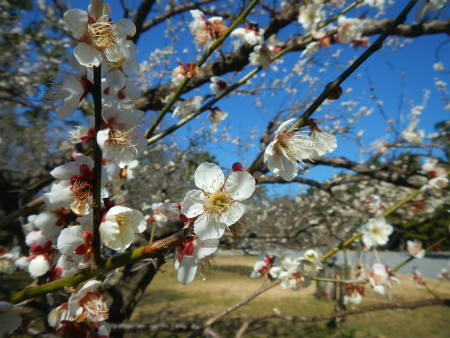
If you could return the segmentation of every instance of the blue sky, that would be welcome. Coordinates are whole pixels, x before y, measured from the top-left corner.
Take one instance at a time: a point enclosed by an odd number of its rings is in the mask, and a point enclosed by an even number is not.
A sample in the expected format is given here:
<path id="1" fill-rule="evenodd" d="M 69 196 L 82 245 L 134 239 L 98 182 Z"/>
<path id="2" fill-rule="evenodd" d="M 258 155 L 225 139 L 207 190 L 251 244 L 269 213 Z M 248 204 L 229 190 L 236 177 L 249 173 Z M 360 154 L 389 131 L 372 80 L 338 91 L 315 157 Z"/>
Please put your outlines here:
<path id="1" fill-rule="evenodd" d="M 418 106 L 423 101 L 423 88 L 431 89 L 430 99 L 420 118 L 419 128 L 425 130 L 426 134 L 433 132 L 435 123 L 449 118 L 449 112 L 443 109 L 445 104 L 435 87 L 433 78 L 437 76 L 444 81 L 448 81 L 448 73 L 437 73 L 432 66 L 437 60 L 436 50 L 443 44 L 438 55 L 445 68 L 449 68 L 450 43 L 445 44 L 449 37 L 444 34 L 416 38 L 404 47 L 392 53 L 392 48 L 384 48 L 376 53 L 350 78 L 342 86 L 345 92 L 350 87 L 354 90 L 324 107 L 324 111 L 315 113 L 312 117 L 321 118 L 330 113 L 336 114 L 340 111 L 342 102 L 353 99 L 360 101 L 359 106 L 376 107 L 370 116 L 362 118 L 347 141 L 338 136 L 338 148 L 331 156 L 344 156 L 354 161 L 359 161 L 359 153 L 353 138 L 360 129 L 365 132 L 361 139 L 364 143 L 368 144 L 385 134 L 386 122 L 368 91 L 370 78 L 378 99 L 383 101 L 383 109 L 388 117 L 397 120 L 400 105 L 405 117 L 410 113 L 409 101 Z M 257 127 L 261 136 L 270 118 L 267 114 L 255 108 L 253 98 L 231 95 L 230 98 L 224 98 L 216 105 L 230 114 L 220 127 L 227 125 L 232 125 L 231 136 L 242 135 L 245 139 L 249 134 L 249 129 Z M 330 49 L 320 51 L 314 61 L 321 65 L 330 60 L 330 56 L 339 48 L 346 48 L 336 63 L 331 63 L 326 73 L 311 72 L 312 76 L 318 76 L 322 79 L 312 95 L 319 95 L 325 84 L 335 79 L 344 69 L 337 69 L 338 64 L 345 66 L 353 56 L 359 56 L 364 50 L 358 48 L 355 52 L 352 48 L 334 44 Z M 246 161 L 250 164 L 257 154 L 259 147 L 257 139 L 253 141 L 254 147 L 244 160 L 224 143 L 209 144 L 206 148 L 218 159 L 221 166 L 228 169 L 235 161 Z M 147 34 L 142 35 L 138 43 L 138 60 L 143 62 L 155 48 L 161 48 L 165 45 L 164 34 L 166 23 L 160 23 L 151 35 Z M 181 61 L 186 63 L 195 61 L 196 55 L 192 37 L 186 25 L 177 30 L 180 40 L 176 47 L 179 51 L 189 47 L 189 52 L 177 54 Z M 269 83 L 276 78 L 283 78 L 292 67 L 299 60 L 299 52 L 285 55 L 283 64 L 278 65 L 278 71 L 268 71 L 264 79 Z M 281 105 L 293 98 L 282 94 L 268 96 L 262 99 L 265 108 L 269 114 L 274 114 Z M 333 173 L 333 169 L 317 167 L 309 173 L 308 177 L 322 181 Z M 283 30 L 278 38 L 282 39 L 295 32 L 302 33 L 299 23 L 294 23 L 290 27 Z M 117 1 L 110 1 L 113 11 L 111 17 L 116 20 L 120 18 L 123 12 Z M 387 10 L 387 17 L 394 17 L 401 11 L 404 1 L 399 2 Z M 295 98 L 301 101 L 306 92 L 305 86 L 297 86 L 300 79 L 293 77 L 292 82 L 300 91 Z M 192 92 L 183 97 L 206 94 L 210 94 L 209 85 L 204 85 L 198 93 Z M 189 134 L 186 126 L 177 131 L 178 141 Z M 197 128 L 202 120 L 209 125 L 205 114 L 192 123 L 192 128 Z M 72 4 L 86 11 L 89 2 L 85 0 Z M 348 17 L 360 14 L 369 7 L 364 7 L 349 13 Z M 163 125 L 169 125 L 178 121 L 167 115 Z M 405 121 L 394 125 L 401 132 L 409 123 Z M 289 194 L 296 194 L 299 188 L 295 184 L 289 186 Z M 413 23 L 415 10 L 411 13 L 406 23 Z M 439 18 L 447 17 L 447 13 L 441 10 Z M 403 88 L 400 73 L 405 73 Z M 174 69 L 177 65 L 175 57 L 171 64 Z M 224 52 L 230 48 L 230 42 L 224 46 Z M 282 193 L 281 189 L 273 188 L 276 193 Z M 377 38 L 372 36 L 369 41 L 373 42 Z M 392 132 L 390 142 L 396 137 Z M 253 66 L 241 73 L 246 74 Z M 190 21 L 190 14 L 184 16 Z M 234 80 L 240 79 L 242 75 L 238 75 Z M 401 96 L 405 102 L 400 104 Z M 282 190 L 287 188 L 284 184 Z"/>

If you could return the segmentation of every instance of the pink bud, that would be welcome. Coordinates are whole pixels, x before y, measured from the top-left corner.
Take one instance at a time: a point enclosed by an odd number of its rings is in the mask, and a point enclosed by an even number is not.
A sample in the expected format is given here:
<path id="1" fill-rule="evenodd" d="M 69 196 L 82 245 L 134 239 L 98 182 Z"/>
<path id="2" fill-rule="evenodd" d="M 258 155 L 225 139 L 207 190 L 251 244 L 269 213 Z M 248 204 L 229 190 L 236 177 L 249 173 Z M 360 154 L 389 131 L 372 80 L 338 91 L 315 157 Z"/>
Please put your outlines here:
<path id="1" fill-rule="evenodd" d="M 232 166 L 232 170 L 235 171 L 244 171 L 242 164 L 238 162 L 234 163 Z"/>

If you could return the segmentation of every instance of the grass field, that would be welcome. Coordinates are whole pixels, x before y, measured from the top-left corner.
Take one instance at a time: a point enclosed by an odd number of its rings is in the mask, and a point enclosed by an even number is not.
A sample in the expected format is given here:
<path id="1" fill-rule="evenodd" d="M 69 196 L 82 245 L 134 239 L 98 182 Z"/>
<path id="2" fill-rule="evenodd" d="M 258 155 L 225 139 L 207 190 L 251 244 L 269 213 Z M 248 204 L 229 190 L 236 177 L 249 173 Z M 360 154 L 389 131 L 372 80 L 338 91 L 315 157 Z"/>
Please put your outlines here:
<path id="1" fill-rule="evenodd" d="M 199 279 L 186 286 L 178 284 L 173 268 L 169 261 L 148 288 L 140 304 L 136 309 L 130 321 L 150 323 L 164 322 L 169 323 L 200 323 L 205 319 L 225 309 L 257 289 L 263 281 L 248 278 L 256 258 L 245 256 L 217 256 L 205 282 Z M 358 315 L 348 316 L 342 332 L 342 337 L 392 337 L 399 338 L 424 337 L 431 338 L 450 337 L 450 311 L 448 307 L 435 306 L 433 307 L 424 307 L 413 310 L 385 310 Z M 266 292 L 213 326 L 216 331 L 226 337 L 233 337 L 243 321 L 249 317 L 270 313 L 275 308 L 286 314 L 298 316 L 309 316 L 334 312 L 335 301 L 319 301 L 313 295 L 316 286 L 312 285 L 308 288 L 299 291 L 285 290 L 278 286 Z M 313 324 L 291 323 L 275 319 L 264 322 L 260 322 L 250 327 L 244 337 L 329 337 L 335 330 L 327 328 L 326 322 L 318 322 Z M 370 287 L 366 287 L 366 294 L 361 306 L 389 302 L 406 302 L 434 298 L 424 289 L 416 289 L 414 283 L 410 281 L 408 276 L 397 275 L 401 282 L 399 286 L 395 285 L 391 290 L 392 299 L 373 293 Z M 442 298 L 450 298 L 450 282 L 425 279 L 430 288 Z M 184 333 L 170 336 L 177 337 L 188 336 Z M 134 333 L 131 337 L 145 337 L 148 335 L 138 335 Z"/>
<path id="2" fill-rule="evenodd" d="M 148 287 L 129 322 L 150 323 L 187 324 L 191 323 L 200 324 L 206 319 L 220 312 L 248 295 L 260 287 L 264 280 L 256 280 L 248 277 L 257 258 L 246 256 L 217 256 L 204 282 L 199 277 L 187 286 L 179 284 L 170 259 Z M 413 310 L 385 310 L 356 315 L 348 316 L 339 337 L 348 338 L 443 338 L 450 338 L 450 308 L 439 306 L 417 308 Z M 319 301 L 314 297 L 315 287 L 314 282 L 309 288 L 298 291 L 284 290 L 278 285 L 213 325 L 213 329 L 225 338 L 234 337 L 242 322 L 252 316 L 270 314 L 275 307 L 285 314 L 297 316 L 308 316 L 332 313 L 335 308 L 335 301 Z M 309 324 L 287 322 L 277 318 L 258 322 L 250 327 L 245 334 L 245 338 L 270 338 L 275 337 L 292 338 L 303 337 L 320 338 L 333 336 L 335 330 L 324 321 Z M 374 293 L 366 286 L 366 294 L 360 307 L 379 303 L 394 302 L 406 302 L 434 298 L 424 289 L 416 289 L 414 283 L 406 275 L 396 275 L 402 284 L 391 289 L 392 299 Z M 450 298 L 450 282 L 429 279 L 425 279 L 430 288 L 441 298 Z M 189 333 L 170 333 L 166 332 L 150 333 L 141 331 L 125 333 L 126 338 L 168 337 L 181 338 L 187 337 Z M 10 285 L 25 285 L 30 282 L 29 277 L 24 273 L 2 276 L 2 286 L 6 288 Z M 44 313 L 36 313 L 32 325 L 41 329 Z M 13 337 L 28 337 L 30 336 L 17 334 Z M 111 337 L 117 337 L 112 332 Z"/>

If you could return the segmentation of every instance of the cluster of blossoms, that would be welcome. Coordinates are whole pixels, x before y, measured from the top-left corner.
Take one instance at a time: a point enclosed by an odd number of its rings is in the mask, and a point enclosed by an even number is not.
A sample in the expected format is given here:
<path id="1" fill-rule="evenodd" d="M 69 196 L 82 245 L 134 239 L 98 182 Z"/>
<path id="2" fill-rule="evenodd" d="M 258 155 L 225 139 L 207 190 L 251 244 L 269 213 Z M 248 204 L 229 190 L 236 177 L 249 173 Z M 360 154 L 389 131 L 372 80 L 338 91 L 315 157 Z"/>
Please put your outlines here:
<path id="1" fill-rule="evenodd" d="M 263 260 L 256 262 L 254 269 L 250 277 L 255 278 L 259 278 L 263 276 L 272 280 L 279 279 L 281 287 L 284 289 L 291 289 L 295 291 L 302 287 L 307 288 L 310 284 L 311 280 L 322 267 L 322 264 L 316 251 L 314 250 L 307 250 L 302 257 L 296 258 L 290 257 L 286 257 L 280 262 L 282 263 L 275 262 L 275 257 L 268 255 L 265 256 Z"/>
<path id="2" fill-rule="evenodd" d="M 129 38 L 135 34 L 136 29 L 132 21 L 125 19 L 114 22 L 109 16 L 111 12 L 109 4 L 96 0 L 92 0 L 88 12 L 78 9 L 70 9 L 64 14 L 63 21 L 78 42 L 69 61 L 76 74 L 65 74 L 47 93 L 45 97 L 64 100 L 63 105 L 56 108 L 58 118 L 68 117 L 88 94 L 93 92 L 94 83 L 92 67 L 100 67 L 102 79 L 95 79 L 102 87 L 102 106 L 100 127 L 95 131 L 93 119 L 88 127 L 80 126 L 70 132 L 72 143 L 95 141 L 102 151 L 101 178 L 96 177 L 94 160 L 90 157 L 74 153 L 71 161 L 56 168 L 50 173 L 57 181 L 44 196 L 47 210 L 40 214 L 30 216 L 24 228 L 27 244 L 30 248 L 30 255 L 16 260 L 15 265 L 27 271 L 34 278 L 39 277 L 51 281 L 70 275 L 91 265 L 93 253 L 94 223 L 93 206 L 101 207 L 101 214 L 96 214 L 94 218 L 100 221 L 100 238 L 102 246 L 114 250 L 125 250 L 130 246 L 135 234 L 143 232 L 148 224 L 138 210 L 111 203 L 106 188 L 107 182 L 127 175 L 127 168 L 131 178 L 131 168 L 136 166 L 136 156 L 146 148 L 146 140 L 142 131 L 138 127 L 142 121 L 143 112 L 133 108 L 132 101 L 139 93 L 128 77 L 137 68 L 136 47 Z M 101 293 L 96 290 L 101 283 L 97 281 L 90 281 L 70 297 L 68 302 L 53 310 L 49 317 L 49 322 L 64 337 L 87 337 L 93 335 L 83 323 L 91 324 L 98 336 L 109 336 L 107 330 L 98 323 L 108 318 L 108 310 Z M 104 204 L 93 200 L 95 180 L 99 181 Z"/>
<path id="3" fill-rule="evenodd" d="M 365 21 L 358 18 L 347 18 L 343 15 L 339 15 L 337 22 L 337 27 L 329 24 L 324 26 L 326 18 L 325 3 L 320 0 L 313 0 L 306 3 L 300 7 L 298 21 L 302 27 L 305 34 L 310 33 L 313 39 L 307 46 L 301 57 L 305 56 L 309 59 L 312 58 L 313 53 L 317 51 L 320 47 L 328 47 L 331 43 L 332 39 L 337 42 L 344 44 L 350 44 L 355 47 L 360 46 L 367 46 L 368 42 L 368 37 L 362 37 L 362 32 Z M 367 1 L 362 3 L 374 7 L 375 5 Z"/>
<path id="4" fill-rule="evenodd" d="M 280 176 L 287 181 L 293 180 L 298 174 L 298 162 L 303 164 L 303 160 L 309 159 L 322 156 L 333 151 L 337 148 L 337 141 L 335 136 L 330 133 L 325 132 L 319 129 L 313 119 L 308 120 L 307 124 L 310 130 L 309 135 L 302 134 L 301 131 L 297 132 L 289 132 L 288 127 L 295 119 L 291 119 L 282 123 L 279 127 L 272 141 L 267 148 L 264 154 L 264 161 L 268 161 L 268 169 L 273 172 L 274 176 Z"/>

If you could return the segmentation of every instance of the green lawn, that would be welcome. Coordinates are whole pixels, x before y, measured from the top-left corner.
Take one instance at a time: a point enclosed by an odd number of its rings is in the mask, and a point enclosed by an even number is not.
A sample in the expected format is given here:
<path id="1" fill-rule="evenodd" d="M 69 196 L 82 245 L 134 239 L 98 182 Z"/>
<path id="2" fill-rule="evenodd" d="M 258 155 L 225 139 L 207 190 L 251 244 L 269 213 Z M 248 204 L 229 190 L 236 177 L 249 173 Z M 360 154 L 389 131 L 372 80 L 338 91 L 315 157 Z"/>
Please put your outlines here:
<path id="1" fill-rule="evenodd" d="M 178 284 L 172 262 L 168 261 L 149 286 L 129 322 L 152 323 L 191 323 L 200 324 L 204 320 L 220 312 L 258 289 L 264 281 L 252 279 L 248 277 L 257 258 L 245 256 L 217 256 L 204 281 L 199 277 L 190 284 L 185 286 Z M 424 337 L 431 338 L 450 337 L 450 308 L 438 306 L 408 310 L 385 310 L 356 315 L 348 316 L 340 337 L 367 338 L 379 337 L 408 338 Z M 298 291 L 284 290 L 278 285 L 213 325 L 213 329 L 224 337 L 234 337 L 242 322 L 250 316 L 269 314 L 276 308 L 285 314 L 297 316 L 308 316 L 332 313 L 335 307 L 335 301 L 319 301 L 313 295 L 316 286 L 312 284 L 309 288 Z M 305 337 L 320 338 L 333 336 L 334 329 L 324 321 L 309 324 L 288 322 L 278 319 L 272 319 L 255 323 L 246 332 L 245 338 L 255 337 L 262 338 L 282 337 L 290 338 Z M 425 289 L 416 290 L 414 282 L 409 281 L 409 276 L 397 275 L 401 282 L 400 286 L 395 285 L 391 290 L 391 300 L 384 296 L 374 294 L 370 288 L 366 286 L 366 294 L 361 306 L 389 302 L 405 302 L 433 298 Z M 438 295 L 443 298 L 450 298 L 450 282 L 426 279 L 428 285 Z M 177 338 L 187 337 L 188 333 L 167 333 L 129 332 L 124 336 L 131 338 L 157 337 L 164 338 L 172 337 Z M 2 286 L 6 288 L 10 285 L 25 285 L 31 282 L 24 272 L 20 272 L 10 276 L 2 276 Z M 31 325 L 43 329 L 42 322 L 45 312 L 30 312 L 27 317 L 36 319 Z M 15 337 L 30 337 L 26 335 L 16 334 Z M 24 313 L 31 309 L 23 308 Z"/>
<path id="2" fill-rule="evenodd" d="M 201 323 L 205 319 L 223 310 L 246 296 L 258 288 L 263 281 L 248 278 L 256 258 L 245 256 L 217 256 L 205 282 L 199 278 L 187 286 L 178 284 L 170 260 L 148 288 L 140 304 L 131 318 L 131 322 Z M 438 306 L 408 310 L 385 310 L 347 317 L 342 333 L 342 337 L 387 337 L 403 338 L 420 337 L 450 337 L 450 309 Z M 225 337 L 233 337 L 243 321 L 250 316 L 269 314 L 275 308 L 286 314 L 298 316 L 309 316 L 334 312 L 335 301 L 319 301 L 313 295 L 316 286 L 312 285 L 308 288 L 299 291 L 283 290 L 279 285 L 268 291 L 214 325 L 214 329 Z M 272 319 L 265 322 L 260 322 L 250 327 L 244 337 L 329 337 L 335 330 L 327 327 L 326 321 L 309 324 L 287 322 L 277 319 Z M 366 295 L 360 306 L 389 302 L 405 302 L 433 298 L 425 289 L 417 290 L 407 276 L 397 275 L 403 284 L 399 286 L 395 285 L 391 290 L 392 299 L 373 293 L 370 287 L 366 287 Z M 442 297 L 450 298 L 450 283 L 436 280 L 426 280 L 430 288 Z M 176 337 L 186 337 L 186 333 L 175 335 L 166 335 Z M 134 334 L 131 337 L 147 337 Z M 165 333 L 159 337 L 166 337 Z"/>

